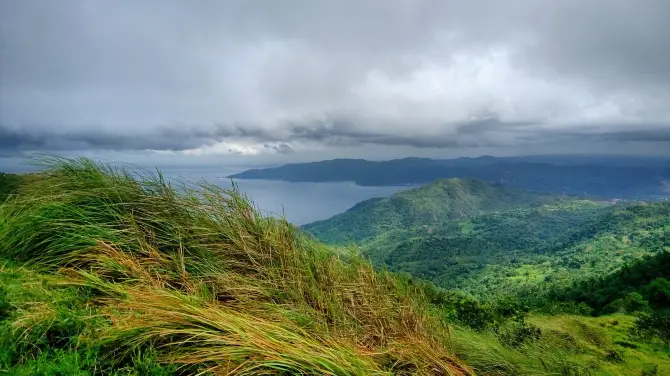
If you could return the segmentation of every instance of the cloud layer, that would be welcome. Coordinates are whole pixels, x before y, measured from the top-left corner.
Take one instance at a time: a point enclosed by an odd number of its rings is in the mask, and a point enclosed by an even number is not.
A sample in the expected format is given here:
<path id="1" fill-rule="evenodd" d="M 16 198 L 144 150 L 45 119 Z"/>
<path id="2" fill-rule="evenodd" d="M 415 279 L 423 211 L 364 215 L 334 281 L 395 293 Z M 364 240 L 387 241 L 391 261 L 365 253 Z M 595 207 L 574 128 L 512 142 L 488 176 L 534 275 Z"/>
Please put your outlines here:
<path id="1" fill-rule="evenodd" d="M 663 0 L 568 0 L 559 2 L 547 0 L 389 1 L 225 1 L 186 2 L 174 0 L 64 2 L 55 0 L 26 0 L 0 2 L 0 149 L 5 155 L 30 150 L 149 150 L 180 151 L 190 155 L 289 153 L 339 146 L 362 147 L 369 144 L 425 148 L 517 147 L 575 141 L 604 143 L 649 142 L 661 153 L 670 141 L 670 22 L 670 2 Z"/>

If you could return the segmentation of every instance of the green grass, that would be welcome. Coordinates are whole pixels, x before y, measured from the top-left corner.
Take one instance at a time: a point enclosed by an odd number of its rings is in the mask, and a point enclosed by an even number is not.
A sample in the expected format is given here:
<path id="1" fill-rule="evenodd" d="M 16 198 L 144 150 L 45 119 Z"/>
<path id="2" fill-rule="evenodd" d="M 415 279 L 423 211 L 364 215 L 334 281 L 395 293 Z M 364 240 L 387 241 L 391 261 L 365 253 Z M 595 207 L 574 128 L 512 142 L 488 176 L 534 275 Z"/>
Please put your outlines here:
<path id="1" fill-rule="evenodd" d="M 168 182 L 157 173 L 116 169 L 86 160 L 46 160 L 47 171 L 23 185 L 0 208 L 0 278 L 0 373 L 19 375 L 170 375 L 174 374 L 307 375 L 622 375 L 648 364 L 667 367 L 667 349 L 634 341 L 635 352 L 625 351 L 622 362 L 612 363 L 605 358 L 607 350 L 581 343 L 592 335 L 570 319 L 601 331 L 608 346 L 624 340 L 624 331 L 599 327 L 584 317 L 531 316 L 526 320 L 542 329 L 542 336 L 513 347 L 490 327 L 477 331 L 468 328 L 465 321 L 453 318 L 455 310 L 486 315 L 486 309 L 465 306 L 463 302 L 436 301 L 434 288 L 422 282 L 383 270 L 379 271 L 352 250 L 333 250 L 308 238 L 284 220 L 264 217 L 245 197 L 235 190 L 222 190 L 208 185 Z M 519 321 L 496 321 L 502 333 L 518 333 Z M 564 344 L 567 334 L 577 337 L 576 345 Z M 634 318 L 621 316 L 622 328 Z M 551 336 L 551 330 L 566 331 L 565 335 Z"/>
<path id="2" fill-rule="evenodd" d="M 248 374 L 288 373 L 354 375 L 419 373 L 468 374 L 468 369 L 444 344 L 450 334 L 445 321 L 432 314 L 420 288 L 387 272 L 376 272 L 371 265 L 356 257 L 342 257 L 307 239 L 286 221 L 263 217 L 244 197 L 234 190 L 223 191 L 207 185 L 173 188 L 159 175 L 113 169 L 84 160 L 48 160 L 51 169 L 1 207 L 0 247 L 3 257 L 65 278 L 61 283 L 72 288 L 91 290 L 90 298 L 76 306 L 95 307 L 95 316 L 108 324 L 94 326 L 95 335 L 86 336 L 91 342 L 76 342 L 65 350 L 75 349 L 79 358 L 102 346 L 115 348 L 106 361 L 110 370 L 132 363 L 133 354 L 151 352 L 161 364 L 176 364 L 187 373 L 201 371 Z M 15 322 L 24 322 L 37 315 L 47 317 L 55 308 L 45 305 L 33 312 L 14 311 Z M 4 367 L 14 370 L 43 359 L 40 351 L 29 359 L 9 358 Z M 86 315 L 74 309 L 66 310 L 78 318 Z M 79 338 L 78 330 L 68 337 Z"/>

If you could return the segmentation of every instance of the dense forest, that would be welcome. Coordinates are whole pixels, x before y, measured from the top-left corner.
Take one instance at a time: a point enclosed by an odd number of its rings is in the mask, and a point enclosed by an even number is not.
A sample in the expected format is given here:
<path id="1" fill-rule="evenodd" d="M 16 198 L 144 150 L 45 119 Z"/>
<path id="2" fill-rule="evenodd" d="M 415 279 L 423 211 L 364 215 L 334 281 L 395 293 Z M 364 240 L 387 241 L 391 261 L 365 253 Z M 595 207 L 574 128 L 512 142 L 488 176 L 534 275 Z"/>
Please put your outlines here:
<path id="1" fill-rule="evenodd" d="M 328 247 L 285 220 L 262 216 L 240 192 L 212 187 L 167 184 L 161 175 L 137 174 L 84 160 L 53 159 L 44 174 L 28 176 L 2 175 L 4 199 L 0 205 L 0 373 L 19 375 L 184 375 L 188 374 L 305 375 L 665 375 L 670 371 L 668 258 L 668 203 L 622 205 L 532 193 L 465 180 L 441 181 L 420 189 L 421 199 L 409 191 L 389 199 L 373 200 L 362 206 L 366 212 L 388 215 L 354 237 L 325 229 L 328 221 L 313 226 L 332 238 Z M 336 221 L 336 231 L 346 231 L 346 221 Z M 366 234 L 358 248 L 347 246 Z M 445 200 L 436 210 L 430 199 Z"/>

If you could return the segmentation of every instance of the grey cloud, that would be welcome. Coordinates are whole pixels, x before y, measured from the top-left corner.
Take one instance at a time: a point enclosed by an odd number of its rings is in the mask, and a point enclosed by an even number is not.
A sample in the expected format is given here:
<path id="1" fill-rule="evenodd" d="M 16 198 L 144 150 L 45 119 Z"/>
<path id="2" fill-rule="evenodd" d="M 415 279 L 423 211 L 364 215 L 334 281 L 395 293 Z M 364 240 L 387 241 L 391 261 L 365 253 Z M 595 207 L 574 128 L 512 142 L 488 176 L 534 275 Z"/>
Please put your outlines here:
<path id="1" fill-rule="evenodd" d="M 459 149 L 475 147 L 521 145 L 579 139 L 595 142 L 669 142 L 670 103 L 670 22 L 670 2 L 663 0 L 561 1 L 541 0 L 403 1 L 317 1 L 295 0 L 282 2 L 249 0 L 184 2 L 172 0 L 66 2 L 54 0 L 0 1 L 0 136 L 0 151 L 6 154 L 32 150 L 189 150 L 237 139 L 257 143 L 268 153 L 297 154 L 297 143 L 313 143 L 328 147 L 372 144 L 405 147 Z"/>
<path id="2" fill-rule="evenodd" d="M 538 124 L 520 123 L 508 123 L 495 119 L 485 119 L 451 125 L 457 131 L 428 135 L 398 135 L 370 132 L 346 120 L 333 120 L 326 122 L 308 122 L 285 125 L 281 134 L 266 131 L 258 127 L 233 125 L 229 126 L 219 125 L 209 128 L 185 127 L 156 129 L 140 134 L 117 134 L 92 131 L 73 131 L 69 132 L 14 130 L 0 126 L 0 150 L 5 155 L 15 155 L 26 151 L 47 150 L 53 151 L 84 150 L 138 151 L 151 150 L 183 151 L 221 142 L 249 142 L 260 145 L 265 151 L 280 154 L 290 154 L 295 152 L 294 143 L 318 144 L 335 147 L 355 147 L 367 145 L 374 145 L 398 147 L 463 149 L 474 147 L 496 147 L 517 144 L 568 142 L 577 140 L 581 142 L 670 142 L 670 128 L 655 128 L 645 124 L 637 125 L 639 129 L 608 132 L 586 126 L 581 127 L 581 133 L 570 130 L 551 129 L 537 130 Z M 230 148 L 229 153 L 240 154 Z"/>

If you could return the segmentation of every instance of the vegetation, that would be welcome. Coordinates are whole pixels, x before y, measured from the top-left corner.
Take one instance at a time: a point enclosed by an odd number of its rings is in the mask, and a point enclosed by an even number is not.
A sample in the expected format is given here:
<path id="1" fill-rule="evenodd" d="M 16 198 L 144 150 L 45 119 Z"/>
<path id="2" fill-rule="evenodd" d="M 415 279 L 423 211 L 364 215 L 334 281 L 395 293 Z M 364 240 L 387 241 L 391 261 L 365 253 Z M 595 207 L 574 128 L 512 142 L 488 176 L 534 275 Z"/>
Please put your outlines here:
<path id="1" fill-rule="evenodd" d="M 4 173 L 0 173 L 0 202 L 4 201 L 6 198 L 8 196 L 17 190 L 20 184 L 21 178 L 19 175 L 13 174 Z"/>
<path id="2" fill-rule="evenodd" d="M 535 312 L 521 299 L 501 297 L 482 302 L 425 281 L 374 268 L 354 251 L 336 252 L 310 239 L 284 220 L 263 217 L 237 190 L 222 190 L 208 185 L 168 182 L 158 173 L 113 169 L 87 160 L 46 160 L 47 171 L 15 189 L 0 207 L 0 337 L 0 371 L 16 375 L 93 375 L 254 374 L 386 375 L 652 375 L 670 369 L 669 349 L 658 337 L 660 327 L 655 316 L 640 320 L 624 314 L 591 318 L 572 314 L 549 315 Z"/>
<path id="3" fill-rule="evenodd" d="M 427 226 L 438 228 L 456 219 L 469 218 L 482 213 L 513 208 L 522 205 L 539 206 L 546 202 L 558 201 L 560 198 L 498 186 L 493 186 L 474 179 L 446 179 L 418 188 L 397 193 L 387 198 L 375 198 L 361 202 L 345 212 L 323 221 L 316 222 L 303 226 L 303 229 L 311 233 L 321 240 L 328 243 L 344 243 L 348 241 L 358 242 L 383 233 L 399 229 L 415 229 Z"/>
<path id="4" fill-rule="evenodd" d="M 606 275 L 633 261 L 670 249 L 670 202 L 616 204 L 558 196 L 546 196 L 487 184 L 467 179 L 453 179 L 440 181 L 421 188 L 405 191 L 385 199 L 368 200 L 333 218 L 302 227 L 319 239 L 332 244 L 347 245 L 354 241 L 362 253 L 377 266 L 429 280 L 445 288 L 462 290 L 477 297 L 495 296 L 502 292 L 529 286 L 552 284 L 571 284 L 577 277 Z"/>
<path id="5" fill-rule="evenodd" d="M 630 263 L 610 274 L 586 278 L 576 279 L 568 286 L 550 286 L 546 295 L 552 301 L 567 301 L 585 303 L 594 309 L 595 313 L 630 312 L 651 309 L 658 311 L 664 311 L 670 308 L 670 268 L 670 252 L 663 251 L 653 256 L 648 256 Z M 666 244 L 670 244 L 670 238 L 666 238 Z"/>

